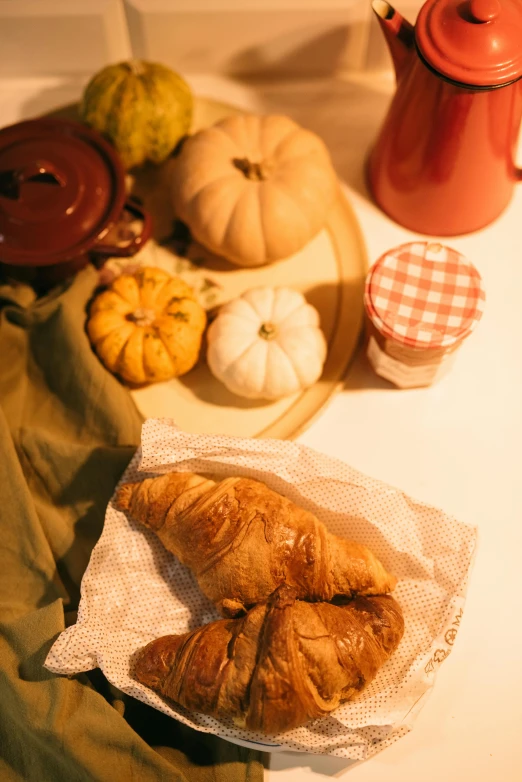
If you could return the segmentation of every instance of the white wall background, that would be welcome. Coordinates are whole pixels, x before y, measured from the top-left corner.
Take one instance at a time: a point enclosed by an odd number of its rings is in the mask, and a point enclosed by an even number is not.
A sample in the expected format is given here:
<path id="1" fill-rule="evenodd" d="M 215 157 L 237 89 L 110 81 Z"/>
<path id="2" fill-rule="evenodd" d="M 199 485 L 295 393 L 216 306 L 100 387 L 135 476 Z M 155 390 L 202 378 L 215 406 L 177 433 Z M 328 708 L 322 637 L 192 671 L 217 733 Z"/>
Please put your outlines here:
<path id="1" fill-rule="evenodd" d="M 379 70 L 389 66 L 389 59 L 371 10 L 370 0 L 0 0 L 0 77 L 61 76 L 79 77 L 91 74 L 108 63 L 134 57 L 160 61 L 183 73 L 210 73 L 247 78 L 307 78 L 333 75 L 352 70 Z M 408 0 L 399 8 L 412 22 L 423 0 Z"/>

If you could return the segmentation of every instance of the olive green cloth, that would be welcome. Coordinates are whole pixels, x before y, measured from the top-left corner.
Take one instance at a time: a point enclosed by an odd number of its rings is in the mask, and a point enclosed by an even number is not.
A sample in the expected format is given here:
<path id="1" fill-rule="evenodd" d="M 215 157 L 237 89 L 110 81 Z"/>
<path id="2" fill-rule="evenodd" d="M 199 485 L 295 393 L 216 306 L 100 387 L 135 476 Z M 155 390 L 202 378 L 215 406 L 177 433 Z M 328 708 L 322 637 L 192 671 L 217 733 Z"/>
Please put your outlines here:
<path id="1" fill-rule="evenodd" d="M 104 369 L 92 351 L 84 330 L 86 306 L 97 284 L 97 271 L 87 266 L 71 284 L 38 299 L 29 287 L 0 285 L 0 623 L 0 780 L 75 781 L 79 780 L 213 782 L 258 782 L 263 776 L 262 754 L 192 730 L 113 688 L 99 670 L 69 678 L 53 675 L 42 666 L 49 648 L 65 626 L 75 621 L 80 582 L 92 549 L 101 532 L 106 505 L 138 442 L 142 420 L 128 392 Z"/>

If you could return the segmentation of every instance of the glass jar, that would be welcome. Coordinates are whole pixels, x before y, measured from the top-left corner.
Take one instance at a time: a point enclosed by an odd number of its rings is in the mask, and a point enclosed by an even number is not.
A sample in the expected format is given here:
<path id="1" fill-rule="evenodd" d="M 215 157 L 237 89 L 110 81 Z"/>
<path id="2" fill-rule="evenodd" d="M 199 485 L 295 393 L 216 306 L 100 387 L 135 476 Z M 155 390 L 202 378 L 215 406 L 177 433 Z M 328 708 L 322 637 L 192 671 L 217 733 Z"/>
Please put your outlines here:
<path id="1" fill-rule="evenodd" d="M 457 251 L 434 242 L 415 242 L 402 245 L 387 252 L 371 267 L 366 280 L 364 300 L 368 327 L 367 356 L 375 372 L 401 389 L 428 386 L 445 374 L 451 365 L 457 349 L 473 330 L 480 319 L 484 308 L 485 297 L 481 278 L 475 267 Z"/>

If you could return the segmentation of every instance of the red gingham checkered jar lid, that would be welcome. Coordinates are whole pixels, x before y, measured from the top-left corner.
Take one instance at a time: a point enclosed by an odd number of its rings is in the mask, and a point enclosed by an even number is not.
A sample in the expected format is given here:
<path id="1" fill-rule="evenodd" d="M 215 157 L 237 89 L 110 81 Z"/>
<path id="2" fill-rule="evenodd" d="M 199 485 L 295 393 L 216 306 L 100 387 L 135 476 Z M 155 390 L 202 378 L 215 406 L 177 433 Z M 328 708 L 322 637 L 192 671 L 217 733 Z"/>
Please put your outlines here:
<path id="1" fill-rule="evenodd" d="M 481 317 L 484 306 L 485 296 L 480 275 L 473 265 L 457 251 L 433 242 L 414 242 L 399 246 L 384 254 L 371 268 L 366 280 L 364 300 L 367 313 L 377 330 L 385 337 L 415 349 L 450 347 L 469 335 Z"/>

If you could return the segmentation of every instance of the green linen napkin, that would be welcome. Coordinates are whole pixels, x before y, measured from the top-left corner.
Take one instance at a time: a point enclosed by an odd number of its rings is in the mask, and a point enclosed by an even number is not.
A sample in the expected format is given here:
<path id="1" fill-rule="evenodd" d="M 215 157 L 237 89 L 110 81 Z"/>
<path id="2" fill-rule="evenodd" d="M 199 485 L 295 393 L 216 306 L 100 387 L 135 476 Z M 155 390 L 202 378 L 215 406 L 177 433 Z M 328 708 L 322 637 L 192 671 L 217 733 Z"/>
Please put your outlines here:
<path id="1" fill-rule="evenodd" d="M 86 306 L 97 284 L 98 272 L 89 265 L 72 281 L 38 300 L 31 288 L 23 285 L 0 285 L 0 523 L 2 531 L 0 554 L 0 780 L 52 781 L 121 780 L 199 782 L 258 782 L 263 776 L 262 754 L 195 731 L 116 690 L 98 671 L 67 678 L 53 675 L 42 666 L 49 649 L 62 629 L 75 621 L 81 578 L 102 528 L 106 505 L 139 440 L 142 420 L 127 390 L 101 365 L 91 348 L 84 330 Z"/>

